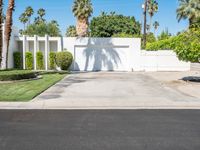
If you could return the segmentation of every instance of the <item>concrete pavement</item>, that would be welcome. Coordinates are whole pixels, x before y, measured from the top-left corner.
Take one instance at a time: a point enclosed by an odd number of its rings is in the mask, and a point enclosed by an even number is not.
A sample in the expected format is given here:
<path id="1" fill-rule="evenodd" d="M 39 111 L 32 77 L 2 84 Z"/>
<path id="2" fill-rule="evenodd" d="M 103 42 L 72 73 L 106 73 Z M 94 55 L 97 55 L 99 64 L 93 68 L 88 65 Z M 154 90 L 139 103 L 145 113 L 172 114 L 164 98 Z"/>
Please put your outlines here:
<path id="1" fill-rule="evenodd" d="M 190 109 L 188 108 L 196 109 L 200 109 L 200 97 L 188 94 L 187 92 L 185 93 L 177 88 L 174 84 L 169 83 L 164 80 L 167 74 L 165 73 L 158 73 L 154 74 L 152 73 L 136 72 L 132 73 L 118 72 L 95 72 L 91 73 L 82 73 L 72 74 L 67 77 L 40 95 L 30 102 L 8 103 L 0 103 L 0 108 L 9 109 L 140 109 L 144 108 L 151 109 L 157 109 L 161 108 L 166 109 L 183 109 L 181 108 Z M 156 75 L 161 75 L 165 77 L 156 77 Z M 173 73 L 177 75 L 179 73 Z M 170 76 L 168 72 L 169 79 Z"/>

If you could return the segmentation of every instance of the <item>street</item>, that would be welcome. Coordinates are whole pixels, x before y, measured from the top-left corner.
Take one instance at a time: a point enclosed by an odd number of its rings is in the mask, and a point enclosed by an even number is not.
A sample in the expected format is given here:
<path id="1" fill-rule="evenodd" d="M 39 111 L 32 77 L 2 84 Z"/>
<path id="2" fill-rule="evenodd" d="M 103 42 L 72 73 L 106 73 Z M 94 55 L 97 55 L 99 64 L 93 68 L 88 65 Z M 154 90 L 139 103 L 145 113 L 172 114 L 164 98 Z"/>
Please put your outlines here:
<path id="1" fill-rule="evenodd" d="M 200 150 L 200 110 L 0 110 L 0 150 Z"/>

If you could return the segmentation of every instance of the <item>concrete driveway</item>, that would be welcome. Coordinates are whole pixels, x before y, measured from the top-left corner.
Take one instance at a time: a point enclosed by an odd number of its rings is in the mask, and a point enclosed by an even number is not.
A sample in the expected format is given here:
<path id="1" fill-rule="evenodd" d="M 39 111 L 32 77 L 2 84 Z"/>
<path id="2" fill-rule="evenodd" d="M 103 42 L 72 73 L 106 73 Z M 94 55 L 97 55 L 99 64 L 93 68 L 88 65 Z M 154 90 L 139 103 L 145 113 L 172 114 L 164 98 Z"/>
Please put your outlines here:
<path id="1" fill-rule="evenodd" d="M 159 75 L 156 80 L 155 74 L 147 73 L 141 73 L 139 72 L 131 73 L 99 72 L 94 73 L 82 73 L 72 74 L 67 77 L 34 99 L 32 102 L 39 103 L 45 108 L 88 108 L 126 108 L 130 108 L 135 107 L 139 108 L 156 107 L 160 108 L 195 107 L 200 107 L 200 99 L 198 98 L 183 92 L 175 88 L 175 86 L 167 84 L 159 80 Z"/>

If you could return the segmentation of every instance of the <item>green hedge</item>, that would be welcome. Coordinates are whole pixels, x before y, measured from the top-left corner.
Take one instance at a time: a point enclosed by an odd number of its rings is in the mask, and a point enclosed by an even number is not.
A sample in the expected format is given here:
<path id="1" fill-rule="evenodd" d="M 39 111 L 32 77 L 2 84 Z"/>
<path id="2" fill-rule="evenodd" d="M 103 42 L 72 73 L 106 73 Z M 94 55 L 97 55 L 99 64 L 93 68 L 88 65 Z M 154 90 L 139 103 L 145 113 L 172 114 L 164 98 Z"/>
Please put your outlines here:
<path id="1" fill-rule="evenodd" d="M 68 70 L 72 63 L 73 59 L 73 57 L 71 53 L 69 52 L 58 52 L 56 55 L 56 62 L 57 66 L 61 68 L 63 70 Z"/>
<path id="2" fill-rule="evenodd" d="M 5 71 L 0 71 L 0 81 L 6 81 L 19 80 L 30 79 L 35 78 L 39 75 L 38 74 L 37 72 L 33 72 L 28 70 L 9 70 Z"/>
<path id="3" fill-rule="evenodd" d="M 56 68 L 56 52 L 50 52 L 49 55 L 49 66 L 50 70 L 55 70 Z"/>
<path id="4" fill-rule="evenodd" d="M 161 50 L 173 50 L 175 45 L 173 43 L 174 38 L 169 38 L 171 39 L 167 39 L 158 41 L 151 43 L 147 43 L 146 48 L 146 50 L 154 51 Z"/>
<path id="5" fill-rule="evenodd" d="M 43 70 L 44 68 L 44 60 L 43 53 L 40 51 L 36 53 L 36 57 L 37 67 L 38 70 Z"/>
<path id="6" fill-rule="evenodd" d="M 14 68 L 19 69 L 23 68 L 22 67 L 22 54 L 19 52 L 15 52 L 13 53 L 14 61 Z"/>
<path id="7" fill-rule="evenodd" d="M 26 69 L 28 70 L 32 70 L 33 68 L 33 54 L 31 52 L 27 52 L 25 53 L 26 63 Z"/>

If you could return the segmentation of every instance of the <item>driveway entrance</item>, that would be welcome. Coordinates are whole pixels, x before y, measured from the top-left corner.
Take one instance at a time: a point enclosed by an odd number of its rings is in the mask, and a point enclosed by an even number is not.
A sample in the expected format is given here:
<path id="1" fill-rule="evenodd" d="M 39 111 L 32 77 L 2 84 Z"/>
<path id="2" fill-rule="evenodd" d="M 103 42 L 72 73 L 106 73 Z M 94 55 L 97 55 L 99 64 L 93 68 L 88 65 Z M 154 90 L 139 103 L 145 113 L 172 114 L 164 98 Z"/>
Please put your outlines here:
<path id="1" fill-rule="evenodd" d="M 182 106 L 188 106 L 200 104 L 200 100 L 197 98 L 181 92 L 167 85 L 162 83 L 161 81 L 157 80 L 147 73 L 122 73 L 102 72 L 96 73 L 79 73 L 70 75 L 63 80 L 40 95 L 33 100 L 39 102 L 43 101 L 47 108 L 52 108 L 56 107 L 60 108 L 64 107 L 81 108 L 101 108 L 99 107 L 108 108 L 119 108 L 123 107 L 124 108 L 145 106 L 146 107 L 164 107 L 171 106 L 169 107 Z"/>

